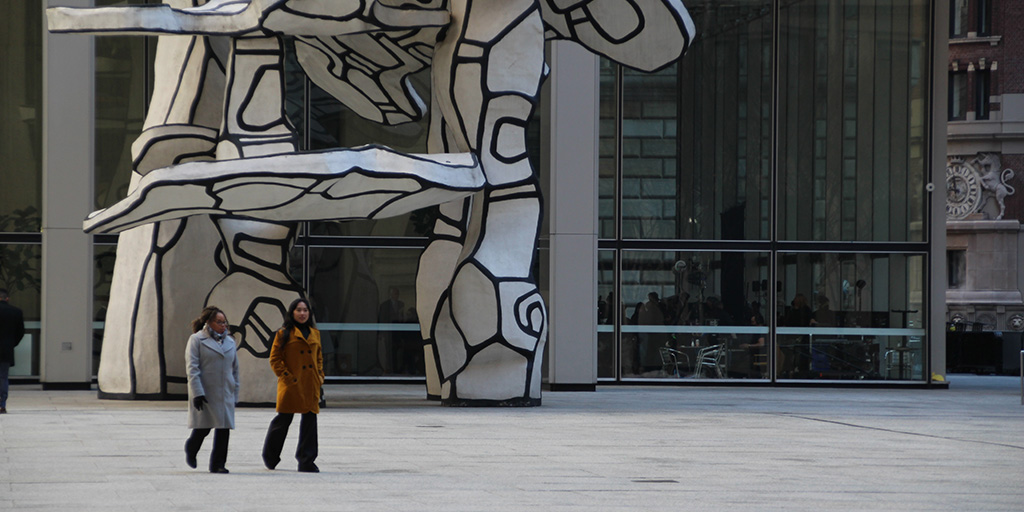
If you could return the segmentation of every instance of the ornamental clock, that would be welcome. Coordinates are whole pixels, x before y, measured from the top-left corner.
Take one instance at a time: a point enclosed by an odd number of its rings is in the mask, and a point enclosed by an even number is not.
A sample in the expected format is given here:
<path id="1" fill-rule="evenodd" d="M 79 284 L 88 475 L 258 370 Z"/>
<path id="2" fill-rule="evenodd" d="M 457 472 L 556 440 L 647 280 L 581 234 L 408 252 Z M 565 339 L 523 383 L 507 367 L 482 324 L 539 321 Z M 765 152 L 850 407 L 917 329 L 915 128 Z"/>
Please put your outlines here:
<path id="1" fill-rule="evenodd" d="M 978 210 L 982 196 L 982 186 L 978 175 L 972 167 L 961 161 L 953 161 L 947 167 L 946 177 L 947 185 L 947 198 L 946 207 L 947 217 L 953 219 L 962 219 Z"/>

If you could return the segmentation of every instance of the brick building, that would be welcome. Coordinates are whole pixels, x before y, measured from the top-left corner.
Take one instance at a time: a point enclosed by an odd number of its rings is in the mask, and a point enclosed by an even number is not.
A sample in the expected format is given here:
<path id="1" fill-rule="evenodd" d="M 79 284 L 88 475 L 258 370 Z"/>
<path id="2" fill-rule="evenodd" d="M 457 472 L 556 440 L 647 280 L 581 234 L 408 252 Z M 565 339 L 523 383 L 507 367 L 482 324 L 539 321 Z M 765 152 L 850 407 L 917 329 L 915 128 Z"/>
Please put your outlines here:
<path id="1" fill-rule="evenodd" d="M 950 0 L 948 165 L 947 170 L 947 236 L 949 279 L 947 294 L 948 321 L 973 323 L 976 327 L 993 331 L 1019 331 L 1024 329 L 1024 274 L 1020 271 L 1024 245 L 1020 222 L 1024 217 L 1024 59 L 1024 2 L 1013 0 Z"/>

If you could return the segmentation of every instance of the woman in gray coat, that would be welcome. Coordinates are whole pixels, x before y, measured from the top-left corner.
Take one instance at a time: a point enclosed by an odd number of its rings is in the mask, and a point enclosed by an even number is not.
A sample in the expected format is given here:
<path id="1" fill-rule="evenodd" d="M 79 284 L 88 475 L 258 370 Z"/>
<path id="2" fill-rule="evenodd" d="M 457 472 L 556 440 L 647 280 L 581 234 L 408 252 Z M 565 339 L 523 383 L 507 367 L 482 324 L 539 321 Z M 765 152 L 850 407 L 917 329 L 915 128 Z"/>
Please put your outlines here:
<path id="1" fill-rule="evenodd" d="M 214 473 L 229 473 L 225 467 L 230 429 L 234 429 L 234 413 L 239 394 L 239 367 L 236 354 L 236 342 L 228 333 L 226 316 L 221 310 L 213 306 L 207 306 L 192 324 L 193 333 L 187 343 L 185 358 L 188 380 L 189 408 L 188 427 L 194 429 L 185 444 L 186 462 L 192 469 L 197 466 L 196 457 L 205 437 L 215 428 L 215 432 L 209 470 Z"/>

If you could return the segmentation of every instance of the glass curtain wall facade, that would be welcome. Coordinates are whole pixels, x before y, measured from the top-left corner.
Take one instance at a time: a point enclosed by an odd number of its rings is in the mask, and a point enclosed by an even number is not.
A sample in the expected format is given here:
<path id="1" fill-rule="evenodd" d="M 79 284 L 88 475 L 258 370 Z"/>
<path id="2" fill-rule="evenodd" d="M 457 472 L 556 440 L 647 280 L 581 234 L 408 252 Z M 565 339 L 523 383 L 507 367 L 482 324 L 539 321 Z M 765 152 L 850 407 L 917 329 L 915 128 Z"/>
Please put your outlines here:
<path id="1" fill-rule="evenodd" d="M 643 74 L 602 61 L 600 73 L 597 374 L 600 381 L 646 381 L 924 380 L 927 376 L 928 181 L 933 2 L 846 0 L 686 0 L 699 33 L 685 59 L 655 74 Z M 423 375 L 414 274 L 435 210 L 429 209 L 382 221 L 304 223 L 292 255 L 292 274 L 307 288 L 322 333 L 329 377 L 417 379 Z M 3 184 L 0 188 L 0 280 L 26 314 L 30 333 L 38 339 L 40 275 L 42 20 L 39 0 L 0 5 L 7 51 L 0 58 L 0 148 Z M 136 37 L 96 37 L 95 207 L 106 207 L 124 195 L 129 177 L 131 144 L 139 134 L 151 87 L 155 39 Z M 287 106 L 305 151 L 377 142 L 405 151 L 425 152 L 426 121 L 388 128 L 362 120 L 309 82 L 291 59 L 287 79 Z M 117 236 L 96 236 L 94 355 L 99 353 Z M 12 375 L 38 375 L 38 344 L 29 342 L 27 359 L 20 354 Z M 536 123 L 528 130 L 534 156 L 542 135 Z M 413 80 L 426 98 L 430 82 L 424 73 Z M 96 5 L 157 2 L 142 0 L 99 0 Z"/>
<path id="2" fill-rule="evenodd" d="M 15 364 L 10 371 L 11 377 L 38 375 L 39 359 L 38 340 L 40 335 L 42 243 L 40 231 L 42 223 L 42 56 L 43 52 L 41 6 L 39 0 L 0 3 L 0 55 L 0 179 L 0 287 L 9 290 L 11 304 L 23 309 L 27 335 L 15 350 Z"/>
<path id="3" fill-rule="evenodd" d="M 926 356 L 927 183 L 930 98 L 931 4 L 923 0 L 861 1 L 690 0 L 686 3 L 699 33 L 684 60 L 652 76 L 604 63 L 601 73 L 599 316 L 599 377 L 603 380 L 659 379 L 854 380 L 923 380 Z"/>

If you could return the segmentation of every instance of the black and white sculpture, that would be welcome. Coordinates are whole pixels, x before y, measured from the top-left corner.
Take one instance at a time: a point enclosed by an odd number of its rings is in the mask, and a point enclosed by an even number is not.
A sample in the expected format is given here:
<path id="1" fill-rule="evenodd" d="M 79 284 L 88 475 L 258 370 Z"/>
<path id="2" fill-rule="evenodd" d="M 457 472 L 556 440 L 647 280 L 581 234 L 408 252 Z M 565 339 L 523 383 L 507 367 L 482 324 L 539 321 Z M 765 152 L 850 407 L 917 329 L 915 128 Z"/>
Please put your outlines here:
<path id="1" fill-rule="evenodd" d="M 184 34 L 190 37 L 160 37 L 157 61 L 157 88 L 143 134 L 135 145 L 135 174 L 128 198 L 112 207 L 91 214 L 84 224 L 89 232 L 122 232 L 112 295 L 125 294 L 111 303 L 99 377 L 101 391 L 141 395 L 142 372 L 167 372 L 162 354 L 180 352 L 179 341 L 164 335 L 162 325 L 194 312 L 195 301 L 178 303 L 179 295 L 199 296 L 225 309 L 242 348 L 243 402 L 272 402 L 274 380 L 265 361 L 272 331 L 286 303 L 303 292 L 287 274 L 287 255 L 295 236 L 295 220 L 379 218 L 441 204 L 430 242 L 420 259 L 416 304 L 426 345 L 428 393 L 451 405 L 540 405 L 541 361 L 547 326 L 546 310 L 532 274 L 542 209 L 538 183 L 526 155 L 526 124 L 537 105 L 545 68 L 545 39 L 569 39 L 625 65 L 649 72 L 667 65 L 684 54 L 694 33 L 693 23 L 679 0 L 214 0 L 195 7 L 185 0 L 161 6 L 49 10 L 50 30 L 62 32 Z M 294 131 L 283 112 L 282 35 L 295 36 L 298 61 L 311 80 L 362 116 L 389 125 L 420 118 L 425 107 L 408 83 L 408 75 L 430 65 L 432 85 L 427 155 L 409 155 L 374 146 L 297 154 Z M 191 261 L 205 259 L 190 290 L 167 289 L 167 283 L 193 271 Z M 159 333 L 159 346 L 143 346 L 142 330 Z M 130 325 L 113 326 L 110 318 L 132 318 Z M 221 242 L 216 253 L 208 240 L 215 232 Z"/>

